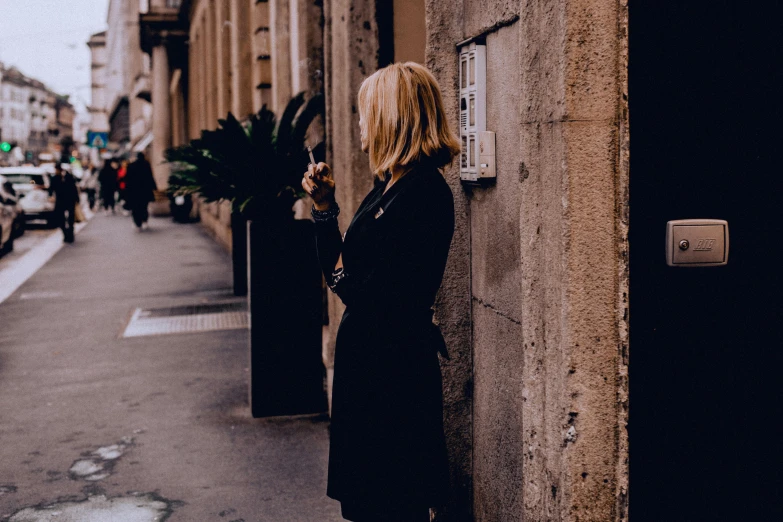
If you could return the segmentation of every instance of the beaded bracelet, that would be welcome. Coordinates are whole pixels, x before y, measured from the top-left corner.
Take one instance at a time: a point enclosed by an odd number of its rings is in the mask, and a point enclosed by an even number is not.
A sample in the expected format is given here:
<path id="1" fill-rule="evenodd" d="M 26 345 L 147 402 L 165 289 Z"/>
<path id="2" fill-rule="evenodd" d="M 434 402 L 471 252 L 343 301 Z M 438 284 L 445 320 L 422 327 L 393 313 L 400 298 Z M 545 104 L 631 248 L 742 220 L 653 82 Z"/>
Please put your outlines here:
<path id="1" fill-rule="evenodd" d="M 330 206 L 330 208 L 324 211 L 320 211 L 316 209 L 313 204 L 311 210 L 311 214 L 314 221 L 319 222 L 327 221 L 331 219 L 335 219 L 340 213 L 340 209 L 336 202 L 333 202 Z"/>
<path id="2" fill-rule="evenodd" d="M 336 286 L 346 275 L 342 267 L 335 270 L 332 274 L 332 282 L 328 285 L 331 291 L 334 292 L 336 291 Z"/>

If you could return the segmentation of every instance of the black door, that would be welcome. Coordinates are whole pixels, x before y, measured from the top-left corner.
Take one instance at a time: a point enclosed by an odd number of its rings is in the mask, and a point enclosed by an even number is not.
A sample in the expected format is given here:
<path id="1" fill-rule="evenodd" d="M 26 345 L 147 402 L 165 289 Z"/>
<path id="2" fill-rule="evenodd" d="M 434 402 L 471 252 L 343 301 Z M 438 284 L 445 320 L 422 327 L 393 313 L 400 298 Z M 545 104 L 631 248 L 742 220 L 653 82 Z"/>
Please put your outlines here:
<path id="1" fill-rule="evenodd" d="M 630 7 L 631 219 L 631 273 L 630 437 L 631 459 L 630 517 L 632 521 L 781 521 L 781 417 L 783 357 L 781 270 L 783 266 L 780 220 L 783 216 L 781 82 L 783 25 L 777 9 L 780 2 L 750 2 L 715 0 L 633 2 Z M 666 221 L 689 218 L 725 219 L 729 222 L 730 252 L 727 266 L 714 268 L 667 268 L 664 253 Z"/>

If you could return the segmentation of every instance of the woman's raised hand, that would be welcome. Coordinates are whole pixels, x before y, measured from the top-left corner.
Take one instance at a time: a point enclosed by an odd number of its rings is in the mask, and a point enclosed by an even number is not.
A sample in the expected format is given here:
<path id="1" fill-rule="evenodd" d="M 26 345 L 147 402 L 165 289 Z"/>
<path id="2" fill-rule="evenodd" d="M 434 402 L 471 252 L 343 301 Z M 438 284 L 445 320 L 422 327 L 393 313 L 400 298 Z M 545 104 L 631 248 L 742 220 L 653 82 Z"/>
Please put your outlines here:
<path id="1" fill-rule="evenodd" d="M 310 196 L 313 200 L 316 210 L 327 210 L 334 200 L 335 187 L 335 183 L 332 177 L 330 166 L 320 161 L 317 165 L 309 164 L 308 169 L 302 180 L 302 187 Z"/>

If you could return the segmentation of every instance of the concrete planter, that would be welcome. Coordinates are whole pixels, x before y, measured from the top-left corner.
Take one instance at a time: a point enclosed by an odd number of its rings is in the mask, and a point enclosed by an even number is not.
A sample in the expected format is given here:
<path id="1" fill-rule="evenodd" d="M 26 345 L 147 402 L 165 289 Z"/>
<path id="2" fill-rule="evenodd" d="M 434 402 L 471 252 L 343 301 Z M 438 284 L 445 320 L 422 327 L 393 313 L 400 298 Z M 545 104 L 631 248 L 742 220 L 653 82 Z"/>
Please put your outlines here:
<path id="1" fill-rule="evenodd" d="M 273 223 L 248 221 L 247 226 L 247 238 L 250 327 L 250 370 L 249 401 L 253 417 L 259 417 L 326 412 L 327 404 L 324 383 L 324 369 L 321 354 L 322 318 L 322 277 L 316 254 L 313 225 L 309 220 L 291 220 Z"/>

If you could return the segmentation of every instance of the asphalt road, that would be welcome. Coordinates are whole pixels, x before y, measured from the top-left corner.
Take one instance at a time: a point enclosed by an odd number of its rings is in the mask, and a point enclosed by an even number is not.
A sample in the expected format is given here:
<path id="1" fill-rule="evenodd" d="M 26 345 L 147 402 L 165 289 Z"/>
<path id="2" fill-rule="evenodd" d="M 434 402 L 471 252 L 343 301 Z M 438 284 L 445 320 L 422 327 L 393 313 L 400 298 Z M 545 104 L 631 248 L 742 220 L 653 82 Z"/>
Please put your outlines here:
<path id="1" fill-rule="evenodd" d="M 339 504 L 325 497 L 329 421 L 323 416 L 251 419 L 247 408 L 247 330 L 239 329 L 122 338 L 127 323 L 138 309 L 157 311 L 198 304 L 237 303 L 231 292 L 230 257 L 195 225 L 177 225 L 166 219 L 153 219 L 151 231 L 136 232 L 128 217 L 98 215 L 77 234 L 75 244 L 63 246 L 4 302 L 0 297 L 0 521 L 21 522 L 56 521 L 66 522 L 227 521 L 323 522 L 340 521 Z M 26 233 L 15 252 L 0 259 L 0 287 L 41 249 L 59 242 L 59 231 L 35 231 Z"/>

